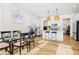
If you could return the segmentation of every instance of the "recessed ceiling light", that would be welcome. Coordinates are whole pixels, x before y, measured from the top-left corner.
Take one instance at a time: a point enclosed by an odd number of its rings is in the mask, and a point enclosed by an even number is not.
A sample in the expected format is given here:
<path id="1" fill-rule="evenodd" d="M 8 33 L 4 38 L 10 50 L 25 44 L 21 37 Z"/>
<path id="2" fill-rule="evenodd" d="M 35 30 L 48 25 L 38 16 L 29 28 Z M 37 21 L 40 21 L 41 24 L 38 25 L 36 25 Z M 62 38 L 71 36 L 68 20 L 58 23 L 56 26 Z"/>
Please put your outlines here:
<path id="1" fill-rule="evenodd" d="M 74 8 L 77 6 L 75 4 L 71 6 Z"/>

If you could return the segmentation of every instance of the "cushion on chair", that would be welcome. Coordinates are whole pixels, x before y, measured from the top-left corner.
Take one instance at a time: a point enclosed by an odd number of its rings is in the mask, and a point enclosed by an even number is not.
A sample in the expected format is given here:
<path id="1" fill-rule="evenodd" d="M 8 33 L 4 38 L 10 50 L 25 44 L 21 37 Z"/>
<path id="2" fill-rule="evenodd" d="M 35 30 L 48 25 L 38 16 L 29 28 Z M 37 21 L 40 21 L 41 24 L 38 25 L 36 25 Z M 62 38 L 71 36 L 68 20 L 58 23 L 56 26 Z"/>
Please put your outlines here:
<path id="1" fill-rule="evenodd" d="M 10 45 L 7 43 L 3 42 L 1 43 L 0 44 L 0 49 L 3 48 L 8 47 Z"/>
<path id="2" fill-rule="evenodd" d="M 20 46 L 20 42 L 18 42 L 13 45 L 17 46 Z M 21 47 L 22 46 L 26 44 L 23 40 L 21 43 Z"/>
<path id="3" fill-rule="evenodd" d="M 27 39 L 25 40 L 29 42 L 34 40 L 33 39 L 33 38 L 29 39 Z"/>

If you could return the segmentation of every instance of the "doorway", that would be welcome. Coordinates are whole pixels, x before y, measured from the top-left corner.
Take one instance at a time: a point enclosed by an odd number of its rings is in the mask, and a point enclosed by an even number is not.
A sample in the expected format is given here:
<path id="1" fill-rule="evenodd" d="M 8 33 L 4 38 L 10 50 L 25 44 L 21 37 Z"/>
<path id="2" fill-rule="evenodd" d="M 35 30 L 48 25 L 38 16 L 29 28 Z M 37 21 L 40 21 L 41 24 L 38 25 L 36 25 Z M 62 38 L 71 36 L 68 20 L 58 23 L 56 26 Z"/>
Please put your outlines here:
<path id="1" fill-rule="evenodd" d="M 64 37 L 66 35 L 70 37 L 70 18 L 63 18 L 63 27 Z"/>

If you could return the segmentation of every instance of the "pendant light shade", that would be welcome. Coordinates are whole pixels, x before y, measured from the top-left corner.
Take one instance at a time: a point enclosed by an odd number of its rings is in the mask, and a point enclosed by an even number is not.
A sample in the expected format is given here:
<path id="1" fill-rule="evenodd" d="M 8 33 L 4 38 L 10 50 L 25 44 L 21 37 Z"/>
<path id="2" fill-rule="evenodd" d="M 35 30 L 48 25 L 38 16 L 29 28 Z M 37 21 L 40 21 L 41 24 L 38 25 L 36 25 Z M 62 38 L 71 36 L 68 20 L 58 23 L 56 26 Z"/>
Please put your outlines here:
<path id="1" fill-rule="evenodd" d="M 50 21 L 50 16 L 49 15 L 50 11 L 48 10 L 47 22 L 48 21 Z"/>
<path id="2" fill-rule="evenodd" d="M 47 19 L 47 21 L 50 21 L 50 16 L 48 16 Z"/>
<path id="3" fill-rule="evenodd" d="M 54 20 L 57 21 L 60 19 L 58 13 L 58 9 L 56 9 L 56 15 L 54 16 Z"/>
<path id="4" fill-rule="evenodd" d="M 57 21 L 59 20 L 59 16 L 57 14 L 55 17 L 54 15 L 54 20 Z"/>

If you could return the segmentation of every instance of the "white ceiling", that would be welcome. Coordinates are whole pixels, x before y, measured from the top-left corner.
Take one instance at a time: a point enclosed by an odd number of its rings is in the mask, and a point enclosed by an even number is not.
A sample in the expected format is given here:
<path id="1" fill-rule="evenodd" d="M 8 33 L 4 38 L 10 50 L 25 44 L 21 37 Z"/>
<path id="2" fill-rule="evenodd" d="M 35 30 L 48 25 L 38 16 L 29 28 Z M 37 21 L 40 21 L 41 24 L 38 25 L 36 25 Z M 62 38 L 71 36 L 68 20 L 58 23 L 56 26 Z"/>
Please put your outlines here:
<path id="1" fill-rule="evenodd" d="M 56 14 L 56 9 L 58 9 L 58 13 L 59 15 L 66 14 L 78 13 L 79 11 L 79 3 L 23 3 L 21 4 L 17 4 L 19 5 L 25 9 L 25 10 L 30 12 L 31 13 L 32 13 L 37 16 L 42 17 L 48 15 L 48 12 L 46 11 L 50 10 L 50 11 L 49 15 L 53 15 L 52 16 Z"/>

